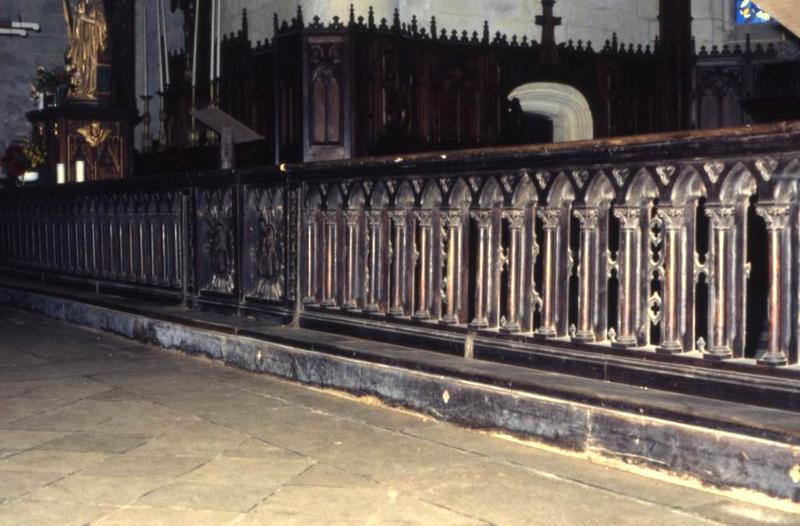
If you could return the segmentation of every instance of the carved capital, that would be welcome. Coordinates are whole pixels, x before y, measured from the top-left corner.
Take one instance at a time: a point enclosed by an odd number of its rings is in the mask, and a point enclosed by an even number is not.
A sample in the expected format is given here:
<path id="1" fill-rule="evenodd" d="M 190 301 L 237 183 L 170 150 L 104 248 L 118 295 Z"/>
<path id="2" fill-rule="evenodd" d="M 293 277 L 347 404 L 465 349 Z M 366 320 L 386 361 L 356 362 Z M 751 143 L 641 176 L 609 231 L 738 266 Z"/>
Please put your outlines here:
<path id="1" fill-rule="evenodd" d="M 306 210 L 304 213 L 304 218 L 306 226 L 310 226 L 317 222 L 318 214 L 319 210 Z"/>
<path id="2" fill-rule="evenodd" d="M 444 223 L 451 228 L 455 228 L 460 227 L 462 218 L 462 211 L 458 209 L 451 209 L 442 211 L 440 216 L 443 223 Z"/>
<path id="3" fill-rule="evenodd" d="M 510 209 L 508 210 L 504 210 L 502 214 L 503 218 L 508 220 L 509 224 L 509 228 L 514 229 L 521 229 L 524 224 L 524 219 L 525 215 L 523 210 L 515 209 Z"/>
<path id="4" fill-rule="evenodd" d="M 419 223 L 421 227 L 431 227 L 433 215 L 431 210 L 418 210 L 413 212 L 413 216 Z"/>
<path id="5" fill-rule="evenodd" d="M 706 210 L 706 215 L 710 218 L 712 227 L 717 230 L 727 230 L 733 227 L 735 221 L 734 208 L 733 206 L 716 205 L 707 205 Z"/>
<path id="6" fill-rule="evenodd" d="M 765 204 L 756 206 L 756 213 L 766 221 L 767 229 L 772 231 L 785 229 L 788 226 L 790 205 Z"/>
<path id="7" fill-rule="evenodd" d="M 323 217 L 326 224 L 330 225 L 331 224 L 336 224 L 338 219 L 338 211 L 333 210 L 335 211 L 326 211 L 322 212 Z"/>
<path id="8" fill-rule="evenodd" d="M 620 220 L 620 225 L 623 230 L 632 230 L 638 228 L 641 215 L 641 212 L 639 208 L 622 207 L 614 209 L 614 216 Z"/>
<path id="9" fill-rule="evenodd" d="M 390 218 L 396 226 L 401 226 L 405 224 L 407 217 L 408 212 L 405 210 L 392 210 L 388 212 L 389 219 Z"/>
<path id="10" fill-rule="evenodd" d="M 599 216 L 598 209 L 594 208 L 580 208 L 573 211 L 574 216 L 579 220 L 581 230 L 593 230 L 597 228 L 598 224 L 598 218 Z"/>
<path id="11" fill-rule="evenodd" d="M 343 214 L 345 221 L 348 226 L 356 226 L 358 223 L 361 216 L 361 211 L 357 210 L 344 210 Z"/>
<path id="12" fill-rule="evenodd" d="M 562 210 L 559 208 L 543 208 L 537 210 L 537 214 L 540 219 L 542 219 L 544 229 L 554 229 L 558 228 Z"/>
<path id="13" fill-rule="evenodd" d="M 382 211 L 376 210 L 372 210 L 365 213 L 370 227 L 380 227 L 382 223 L 383 215 Z"/>
<path id="14" fill-rule="evenodd" d="M 662 207 L 657 210 L 657 215 L 661 220 L 663 225 L 666 230 L 678 230 L 684 226 L 685 218 L 685 210 L 681 207 Z"/>
<path id="15" fill-rule="evenodd" d="M 477 221 L 479 228 L 487 228 L 491 226 L 492 222 L 492 210 L 475 210 L 470 212 L 470 216 Z"/>

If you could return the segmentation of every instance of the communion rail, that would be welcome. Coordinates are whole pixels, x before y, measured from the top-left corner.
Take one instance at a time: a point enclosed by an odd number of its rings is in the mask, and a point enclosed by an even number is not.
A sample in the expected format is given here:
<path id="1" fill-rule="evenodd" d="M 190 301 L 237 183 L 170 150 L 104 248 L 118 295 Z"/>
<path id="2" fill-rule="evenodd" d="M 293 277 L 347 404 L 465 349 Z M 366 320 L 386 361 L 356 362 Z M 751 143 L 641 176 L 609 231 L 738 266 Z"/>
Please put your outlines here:
<path id="1" fill-rule="evenodd" d="M 558 144 L 306 164 L 231 172 L 196 173 L 64 186 L 34 186 L 0 191 L 0 263 L 5 273 L 90 285 L 99 289 L 163 297 L 190 304 L 251 314 L 279 313 L 302 324 L 332 319 L 422 335 L 471 335 L 540 346 L 551 342 L 600 352 L 651 357 L 679 355 L 693 364 L 713 368 L 727 362 L 766 372 L 798 364 L 800 217 L 796 199 L 800 174 L 800 123 Z"/>

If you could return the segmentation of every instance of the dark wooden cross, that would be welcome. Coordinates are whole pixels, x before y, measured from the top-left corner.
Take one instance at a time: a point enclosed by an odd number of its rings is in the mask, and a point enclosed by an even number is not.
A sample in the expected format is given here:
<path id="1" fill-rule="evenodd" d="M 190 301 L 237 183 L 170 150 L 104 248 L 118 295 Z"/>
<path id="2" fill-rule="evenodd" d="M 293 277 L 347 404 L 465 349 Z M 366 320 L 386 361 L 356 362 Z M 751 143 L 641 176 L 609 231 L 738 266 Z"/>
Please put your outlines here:
<path id="1" fill-rule="evenodd" d="M 559 63 L 558 51 L 555 38 L 555 27 L 561 25 L 561 17 L 555 17 L 552 11 L 556 0 L 542 0 L 543 14 L 535 18 L 535 24 L 542 26 L 541 47 L 541 63 L 544 65 L 553 65 Z"/>

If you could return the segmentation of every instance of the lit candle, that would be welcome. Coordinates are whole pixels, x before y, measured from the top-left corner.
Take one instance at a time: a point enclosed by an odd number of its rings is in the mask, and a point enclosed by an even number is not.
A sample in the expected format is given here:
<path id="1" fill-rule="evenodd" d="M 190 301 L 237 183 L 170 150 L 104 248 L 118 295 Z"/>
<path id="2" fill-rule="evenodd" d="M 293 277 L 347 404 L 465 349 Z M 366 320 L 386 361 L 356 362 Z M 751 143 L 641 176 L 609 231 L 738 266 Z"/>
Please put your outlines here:
<path id="1" fill-rule="evenodd" d="M 83 183 L 85 180 L 85 163 L 82 159 L 75 162 L 75 182 L 79 183 Z"/>
<path id="2" fill-rule="evenodd" d="M 66 175 L 65 164 L 63 163 L 58 163 L 57 166 L 57 184 L 65 184 L 66 180 Z"/>

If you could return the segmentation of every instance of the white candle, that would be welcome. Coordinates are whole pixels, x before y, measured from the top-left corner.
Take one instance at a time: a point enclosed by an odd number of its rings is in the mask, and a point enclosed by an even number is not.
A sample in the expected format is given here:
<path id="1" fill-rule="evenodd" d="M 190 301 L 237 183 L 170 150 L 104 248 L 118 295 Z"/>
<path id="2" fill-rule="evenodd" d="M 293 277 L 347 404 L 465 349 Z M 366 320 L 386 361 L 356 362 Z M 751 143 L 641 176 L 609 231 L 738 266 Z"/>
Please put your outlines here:
<path id="1" fill-rule="evenodd" d="M 66 175 L 65 164 L 63 163 L 58 163 L 57 166 L 57 184 L 65 184 L 66 180 Z"/>
<path id="2" fill-rule="evenodd" d="M 79 183 L 83 183 L 85 180 L 85 162 L 81 160 L 75 161 L 75 182 Z"/>
<path id="3" fill-rule="evenodd" d="M 144 94 L 149 96 L 148 62 L 148 46 L 147 23 L 147 19 L 148 15 L 147 10 L 147 1 L 142 3 L 143 8 L 142 21 L 143 31 L 142 40 L 144 79 Z"/>

